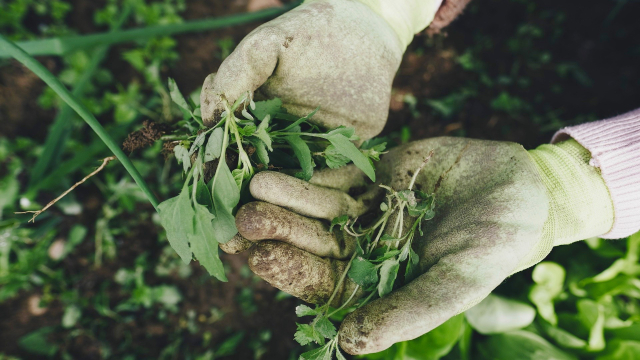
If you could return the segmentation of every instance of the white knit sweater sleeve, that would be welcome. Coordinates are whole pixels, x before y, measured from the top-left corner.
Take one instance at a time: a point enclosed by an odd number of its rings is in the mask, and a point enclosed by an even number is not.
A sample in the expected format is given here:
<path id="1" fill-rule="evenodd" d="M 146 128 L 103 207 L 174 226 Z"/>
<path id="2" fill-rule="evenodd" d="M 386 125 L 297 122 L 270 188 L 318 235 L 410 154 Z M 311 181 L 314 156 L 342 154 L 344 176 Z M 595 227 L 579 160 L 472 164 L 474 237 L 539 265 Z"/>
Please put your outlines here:
<path id="1" fill-rule="evenodd" d="M 640 108 L 616 117 L 599 121 L 563 128 L 554 135 L 552 143 L 558 142 L 571 137 L 592 153 L 590 164 L 600 169 L 603 178 L 609 190 L 614 208 L 614 223 L 612 229 L 601 238 L 613 239 L 626 237 L 640 230 Z"/>

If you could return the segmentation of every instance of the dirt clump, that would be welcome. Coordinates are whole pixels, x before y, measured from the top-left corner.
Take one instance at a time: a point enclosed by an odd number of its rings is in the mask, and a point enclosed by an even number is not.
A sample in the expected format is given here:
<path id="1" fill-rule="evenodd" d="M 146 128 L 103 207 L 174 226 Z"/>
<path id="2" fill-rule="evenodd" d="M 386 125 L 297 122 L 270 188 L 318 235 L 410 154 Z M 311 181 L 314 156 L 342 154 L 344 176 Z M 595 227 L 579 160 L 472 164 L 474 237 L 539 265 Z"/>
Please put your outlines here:
<path id="1" fill-rule="evenodd" d="M 148 120 L 143 121 L 143 129 L 135 131 L 129 134 L 123 143 L 123 150 L 124 150 L 130 153 L 136 150 L 149 146 L 166 134 L 166 132 L 170 130 L 170 126 L 166 124 L 158 123 Z"/>

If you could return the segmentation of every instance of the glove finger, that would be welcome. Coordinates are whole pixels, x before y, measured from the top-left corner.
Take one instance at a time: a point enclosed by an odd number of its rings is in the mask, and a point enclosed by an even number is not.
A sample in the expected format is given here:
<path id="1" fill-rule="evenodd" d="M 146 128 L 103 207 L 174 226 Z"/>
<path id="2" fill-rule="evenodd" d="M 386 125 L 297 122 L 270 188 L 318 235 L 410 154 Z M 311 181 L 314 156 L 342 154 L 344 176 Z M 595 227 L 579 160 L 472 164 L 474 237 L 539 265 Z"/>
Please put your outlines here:
<path id="1" fill-rule="evenodd" d="M 466 310 L 484 298 L 508 276 L 518 263 L 518 256 L 493 246 L 468 248 L 443 257 L 425 273 L 415 279 L 410 283 L 394 291 L 385 297 L 375 300 L 350 314 L 344 320 L 340 329 L 340 346 L 348 353 L 354 355 L 379 352 L 398 342 L 416 338 L 432 330 L 450 318 Z"/>
<path id="2" fill-rule="evenodd" d="M 268 202 L 288 209 L 299 214 L 315 218 L 325 219 L 330 221 L 338 216 L 347 215 L 351 218 L 355 218 L 367 212 L 374 202 L 370 199 L 375 197 L 379 189 L 374 189 L 357 200 L 341 191 L 320 186 L 277 172 L 264 171 L 255 175 L 250 184 L 250 192 L 256 199 Z"/>
<path id="3" fill-rule="evenodd" d="M 223 62 L 219 68 L 217 74 L 211 74 L 205 79 L 200 96 L 201 104 L 201 115 L 205 125 L 212 126 L 220 120 L 220 116 L 225 109 L 224 104 L 225 100 L 232 104 L 237 99 L 248 91 L 251 94 L 266 81 L 275 69 L 278 59 L 280 39 L 282 35 L 272 28 L 258 28 L 244 38 L 236 48 Z"/>
<path id="4" fill-rule="evenodd" d="M 251 249 L 248 261 L 250 269 L 257 275 L 275 287 L 304 301 L 316 304 L 323 304 L 328 302 L 348 262 L 320 257 L 283 242 L 273 241 L 261 241 Z M 363 295 L 355 283 L 346 278 L 333 298 L 331 306 L 337 307 L 350 298 L 354 301 Z M 355 295 L 351 296 L 355 291 Z"/>
<path id="5" fill-rule="evenodd" d="M 318 220 L 307 218 L 275 205 L 264 202 L 252 202 L 241 207 L 236 214 L 236 226 L 243 237 L 251 241 L 276 240 L 288 243 L 301 249 L 322 257 L 331 257 L 337 259 L 347 259 L 354 253 L 356 244 L 354 238 L 340 231 L 332 233 L 324 223 Z"/>
<path id="6" fill-rule="evenodd" d="M 350 164 L 339 168 L 333 169 L 328 168 L 315 171 L 309 183 L 328 188 L 339 190 L 345 192 L 349 192 L 351 189 L 363 187 L 368 185 L 366 175 L 354 165 Z"/>
<path id="7" fill-rule="evenodd" d="M 238 233 L 230 240 L 226 243 L 220 243 L 219 246 L 221 250 L 228 254 L 237 254 L 242 252 L 250 248 L 254 243 L 251 241 L 244 238 Z"/>

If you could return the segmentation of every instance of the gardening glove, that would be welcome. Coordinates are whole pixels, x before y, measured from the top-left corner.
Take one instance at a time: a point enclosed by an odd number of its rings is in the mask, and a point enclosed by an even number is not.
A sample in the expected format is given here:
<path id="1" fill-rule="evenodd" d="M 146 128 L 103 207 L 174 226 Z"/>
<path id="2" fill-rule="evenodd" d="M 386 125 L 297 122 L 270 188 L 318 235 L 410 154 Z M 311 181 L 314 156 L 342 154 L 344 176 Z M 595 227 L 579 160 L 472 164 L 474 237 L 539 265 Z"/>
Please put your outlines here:
<path id="1" fill-rule="evenodd" d="M 590 153 L 572 139 L 553 145 L 544 145 L 528 152 L 516 143 L 450 138 L 434 138 L 407 144 L 391 150 L 377 165 L 378 181 L 398 191 L 408 189 L 411 178 L 432 149 L 434 155 L 417 176 L 414 188 L 435 195 L 435 218 L 422 224 L 423 236 L 417 234 L 411 245 L 419 256 L 419 276 L 407 284 L 349 314 L 340 327 L 339 344 L 349 354 L 364 354 L 382 351 L 397 342 L 416 338 L 476 304 L 484 298 L 507 277 L 542 260 L 555 246 L 606 233 L 613 225 L 613 209 L 608 190 L 597 168 L 589 166 Z M 263 172 L 256 175 L 249 186 L 253 196 L 261 201 L 247 204 L 237 212 L 236 225 L 243 236 L 258 243 L 250 252 L 249 265 L 255 273 L 276 287 L 308 302 L 327 303 L 355 246 L 355 240 L 341 231 L 329 232 L 326 220 L 345 214 L 353 218 L 379 206 L 379 196 L 375 194 L 376 183 L 362 196 L 354 198 L 346 193 L 351 186 L 361 187 L 365 180 L 352 168 L 346 167 L 335 171 L 319 171 L 310 183 L 276 172 Z M 337 306 L 351 295 L 355 285 L 348 279 L 333 300 L 332 306 Z"/>
<path id="2" fill-rule="evenodd" d="M 310 0 L 283 15 L 258 27 L 243 39 L 233 52 L 224 61 L 216 73 L 205 78 L 201 94 L 201 115 L 207 126 L 216 123 L 225 109 L 224 100 L 232 103 L 248 91 L 257 98 L 280 98 L 285 109 L 291 114 L 302 117 L 319 108 L 311 121 L 326 128 L 333 128 L 343 125 L 355 128 L 362 141 L 379 134 L 387 120 L 392 82 L 401 61 L 403 53 L 415 33 L 425 28 L 432 20 L 442 0 Z"/>

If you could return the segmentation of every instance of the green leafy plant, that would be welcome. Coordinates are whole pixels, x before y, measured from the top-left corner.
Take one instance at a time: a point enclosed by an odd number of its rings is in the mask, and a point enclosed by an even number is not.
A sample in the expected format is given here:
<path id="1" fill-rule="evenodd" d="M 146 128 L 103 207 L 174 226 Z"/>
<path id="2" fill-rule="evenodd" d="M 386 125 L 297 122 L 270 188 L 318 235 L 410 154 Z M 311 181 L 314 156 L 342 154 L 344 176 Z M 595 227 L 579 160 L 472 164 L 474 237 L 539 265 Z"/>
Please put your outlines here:
<path id="1" fill-rule="evenodd" d="M 296 313 L 299 317 L 316 316 L 310 324 L 298 324 L 295 340 L 302 345 L 315 343 L 323 346 L 300 355 L 302 360 L 310 360 L 331 359 L 334 353 L 338 359 L 345 359 L 337 347 L 339 334 L 330 318 L 348 306 L 352 309 L 362 307 L 375 297 L 383 297 L 392 291 L 395 285 L 399 285 L 398 274 L 401 264 L 407 262 L 402 282 L 407 283 L 417 276 L 418 255 L 412 248 L 412 243 L 417 231 L 424 236 L 421 226 L 423 222 L 432 219 L 435 215 L 434 209 L 435 203 L 433 194 L 427 194 L 419 190 L 412 190 L 417 175 L 430 158 L 431 153 L 423 162 L 414 174 L 407 190 L 397 191 L 385 185 L 379 185 L 387 191 L 386 198 L 380 205 L 382 215 L 370 226 L 362 229 L 356 221 L 343 216 L 332 219 L 331 230 L 336 226 L 356 239 L 356 251 L 350 259 L 331 296 L 325 305 L 318 306 L 314 309 L 304 305 L 297 306 Z M 330 305 L 344 282 L 347 276 L 357 285 L 348 299 L 337 309 L 331 309 Z M 415 219 L 406 233 L 403 227 L 405 215 Z M 362 291 L 369 294 L 352 303 L 355 296 Z"/>
<path id="2" fill-rule="evenodd" d="M 171 97 L 184 114 L 181 124 L 188 134 L 174 133 L 171 137 L 180 139 L 172 142 L 173 152 L 186 177 L 179 195 L 165 201 L 159 205 L 160 219 L 167 232 L 168 241 L 186 264 L 194 257 L 214 276 L 220 280 L 227 281 L 218 253 L 217 243 L 226 243 L 237 234 L 233 215 L 250 180 L 256 172 L 273 167 L 273 163 L 294 164 L 302 169 L 295 175 L 309 181 L 316 165 L 314 158 L 332 168 L 340 167 L 352 162 L 375 182 L 373 160 L 377 160 L 385 145 L 381 144 L 365 149 L 359 149 L 351 142 L 358 140 L 353 128 L 339 127 L 325 132 L 308 122 L 315 112 L 299 119 L 285 112 L 279 99 L 255 102 L 246 94 L 232 104 L 227 104 L 219 122 L 210 128 L 205 127 L 199 115 L 199 107 L 181 94 L 174 80 L 169 78 L 168 86 Z M 211 179 L 206 179 L 207 169 L 213 169 L 214 174 Z M 237 111 L 241 113 L 241 117 L 236 116 Z"/>

